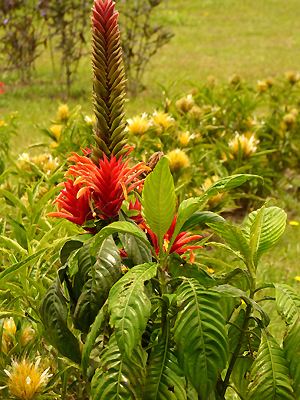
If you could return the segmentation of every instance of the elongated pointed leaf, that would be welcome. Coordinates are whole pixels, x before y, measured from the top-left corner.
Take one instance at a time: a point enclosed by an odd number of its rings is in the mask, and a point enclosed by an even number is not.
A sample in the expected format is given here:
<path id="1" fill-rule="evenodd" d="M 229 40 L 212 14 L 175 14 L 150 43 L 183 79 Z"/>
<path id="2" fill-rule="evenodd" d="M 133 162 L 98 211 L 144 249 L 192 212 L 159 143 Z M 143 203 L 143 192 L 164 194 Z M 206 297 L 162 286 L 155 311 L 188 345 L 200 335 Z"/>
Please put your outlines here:
<path id="1" fill-rule="evenodd" d="M 5 268 L 0 274 L 0 282 L 2 283 L 6 280 L 13 277 L 30 263 L 37 258 L 43 253 L 47 250 L 46 249 L 42 249 L 36 253 L 17 263 L 12 265 L 12 266 Z"/>
<path id="2" fill-rule="evenodd" d="M 195 279 L 185 279 L 182 285 L 180 285 L 177 291 L 179 312 L 175 323 L 174 332 L 175 341 L 177 346 L 181 364 L 188 378 L 197 390 L 202 399 L 210 398 L 209 396 L 215 386 L 219 373 L 223 370 L 226 364 L 228 355 L 228 348 L 227 337 L 225 329 L 225 321 L 219 304 L 220 296 L 217 292 L 210 290 L 204 290 Z"/>
<path id="3" fill-rule="evenodd" d="M 293 325 L 298 318 L 300 318 L 300 298 L 299 294 L 294 291 L 290 286 L 283 284 L 275 284 L 276 292 L 275 290 L 276 296 L 276 303 L 279 314 L 281 315 L 287 325 Z"/>
<path id="4" fill-rule="evenodd" d="M 141 388 L 143 385 L 145 377 L 145 372 L 146 354 L 143 349 L 139 346 L 135 348 L 130 358 L 121 353 L 114 336 L 110 340 L 109 344 L 100 356 L 100 364 L 93 377 L 91 384 L 91 400 L 124 400 L 141 399 Z"/>
<path id="5" fill-rule="evenodd" d="M 199 228 L 203 229 L 207 223 L 220 222 L 225 222 L 224 218 L 217 214 L 209 211 L 197 211 L 189 218 L 186 221 L 182 227 L 181 231 L 189 231 L 196 228 L 196 227 Z"/>
<path id="6" fill-rule="evenodd" d="M 168 159 L 164 156 L 158 163 L 152 172 L 146 178 L 142 195 L 143 213 L 145 219 L 150 228 L 157 236 L 159 245 L 162 246 L 163 238 L 171 224 L 174 217 L 176 202 L 174 184 L 172 176 L 169 167 Z"/>
<path id="7" fill-rule="evenodd" d="M 285 353 L 286 358 L 289 364 L 289 368 L 290 374 L 292 378 L 292 384 L 295 394 L 295 398 L 298 399 L 300 398 L 300 316 L 294 323 L 284 340 L 283 346 Z"/>
<path id="8" fill-rule="evenodd" d="M 120 235 L 120 238 L 125 251 L 126 251 L 128 258 L 131 259 L 134 265 L 140 265 L 138 264 L 148 263 L 152 261 L 152 256 L 150 248 L 140 239 L 132 235 L 126 234 L 124 235 Z"/>
<path id="9" fill-rule="evenodd" d="M 95 262 L 88 266 L 87 278 L 77 302 L 73 317 L 75 326 L 82 330 L 84 332 L 88 332 L 99 311 L 107 299 L 111 287 L 122 277 L 121 264 L 121 260 L 118 249 L 114 242 L 113 238 L 109 236 L 102 244 L 97 255 L 96 262 Z"/>
<path id="10" fill-rule="evenodd" d="M 275 207 L 262 207 L 262 208 L 249 214 L 248 218 L 245 222 L 243 231 L 249 242 L 251 250 L 252 257 L 255 265 L 257 265 L 258 261 L 262 254 L 267 251 L 276 244 L 283 234 L 286 226 L 286 213 L 281 208 Z"/>
<path id="11" fill-rule="evenodd" d="M 265 328 L 270 323 L 270 319 L 266 312 L 260 306 L 260 305 L 251 298 L 243 291 L 240 289 L 230 285 L 224 285 L 216 286 L 214 289 L 218 292 L 219 292 L 232 297 L 238 297 L 245 301 L 246 304 L 250 304 L 253 308 L 256 311 L 261 315 L 262 321 Z"/>
<path id="12" fill-rule="evenodd" d="M 257 357 L 253 365 L 251 372 L 251 382 L 249 386 L 247 400 L 256 400 L 260 399 L 269 400 L 295 400 L 289 376 L 289 371 L 287 362 L 284 356 L 284 352 L 273 337 L 268 332 L 264 332 L 262 338 L 260 346 L 258 350 Z"/>
<path id="13" fill-rule="evenodd" d="M 86 373 L 87 369 L 89 365 L 89 358 L 95 342 L 105 321 L 105 314 L 107 311 L 107 305 L 104 305 L 99 312 L 93 323 L 89 332 L 86 338 L 86 340 L 82 350 L 82 356 L 81 365 L 84 373 Z"/>
<path id="14" fill-rule="evenodd" d="M 68 312 L 66 301 L 62 293 L 58 279 L 48 290 L 42 301 L 40 309 L 41 318 L 45 329 L 45 333 L 48 340 L 60 353 L 75 362 L 80 363 L 81 356 L 79 346 L 79 342 L 69 329 L 67 324 Z"/>
<path id="15" fill-rule="evenodd" d="M 222 238 L 234 251 L 238 251 L 246 262 L 250 256 L 250 250 L 249 245 L 240 228 L 228 222 L 215 222 L 213 223 L 208 223 L 208 226 Z"/>
<path id="16" fill-rule="evenodd" d="M 164 337 L 160 337 L 157 344 L 152 347 L 148 368 L 147 369 L 148 373 L 146 379 L 146 386 L 143 395 L 143 400 L 185 400 L 187 399 L 185 378 L 183 372 L 179 366 L 175 351 L 171 347 L 169 342 L 170 338 L 169 333 Z"/>
<path id="17" fill-rule="evenodd" d="M 109 311 L 111 315 L 110 320 L 111 326 L 115 328 L 115 335 L 120 350 L 130 356 L 134 348 L 139 344 L 149 318 L 151 309 L 151 303 L 144 289 L 144 283 L 154 277 L 157 271 L 157 264 L 150 264 L 146 263 L 132 268 L 113 286 L 110 292 L 108 301 Z"/>
<path id="18" fill-rule="evenodd" d="M 115 233 L 128 234 L 132 235 L 139 239 L 144 243 L 150 248 L 151 246 L 144 232 L 135 224 L 130 222 L 124 221 L 120 221 L 118 222 L 114 222 L 102 229 L 99 233 L 95 235 L 91 242 L 90 251 L 92 255 L 96 255 L 101 245 L 106 238 Z"/>

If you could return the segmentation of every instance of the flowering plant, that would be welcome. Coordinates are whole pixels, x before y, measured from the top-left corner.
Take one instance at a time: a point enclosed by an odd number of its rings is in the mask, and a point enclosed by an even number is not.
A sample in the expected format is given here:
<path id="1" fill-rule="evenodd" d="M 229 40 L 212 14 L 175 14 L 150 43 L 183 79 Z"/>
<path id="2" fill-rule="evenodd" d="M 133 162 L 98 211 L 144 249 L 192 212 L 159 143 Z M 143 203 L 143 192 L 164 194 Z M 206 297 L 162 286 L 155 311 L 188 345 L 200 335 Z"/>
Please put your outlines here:
<path id="1" fill-rule="evenodd" d="M 84 155 L 73 154 L 63 188 L 56 201 L 59 210 L 51 216 L 65 218 L 82 227 L 82 234 L 67 241 L 60 251 L 61 266 L 56 279 L 45 294 L 39 311 L 47 338 L 62 355 L 81 365 L 82 371 L 91 382 L 91 399 L 225 399 L 229 390 L 233 390 L 240 398 L 291 399 L 299 394 L 299 364 L 294 348 L 299 336 L 299 296 L 286 286 L 267 284 L 257 287 L 256 274 L 261 256 L 276 244 L 285 230 L 286 213 L 278 207 L 264 207 L 251 213 L 240 227 L 228 222 L 217 214 L 203 210 L 204 205 L 212 198 L 254 179 L 254 175 L 238 174 L 215 181 L 199 197 L 191 197 L 177 204 L 174 182 L 167 157 L 159 157 L 152 166 L 141 163 L 131 166 L 123 118 L 124 88 L 125 84 L 116 11 L 112 0 L 95 0 L 93 10 L 93 43 L 94 97 L 96 120 L 94 148 L 84 151 Z M 283 348 L 268 330 L 270 319 L 259 302 L 269 300 L 270 296 L 260 295 L 271 288 L 276 288 L 276 304 L 288 326 Z M 228 255 L 222 259 L 217 259 L 201 248 L 208 245 L 222 248 Z M 210 241 L 202 235 L 207 228 L 222 239 L 224 243 Z M 211 266 L 221 266 L 224 271 L 215 274 Z M 189 107 L 191 99 L 187 98 L 184 108 Z"/>

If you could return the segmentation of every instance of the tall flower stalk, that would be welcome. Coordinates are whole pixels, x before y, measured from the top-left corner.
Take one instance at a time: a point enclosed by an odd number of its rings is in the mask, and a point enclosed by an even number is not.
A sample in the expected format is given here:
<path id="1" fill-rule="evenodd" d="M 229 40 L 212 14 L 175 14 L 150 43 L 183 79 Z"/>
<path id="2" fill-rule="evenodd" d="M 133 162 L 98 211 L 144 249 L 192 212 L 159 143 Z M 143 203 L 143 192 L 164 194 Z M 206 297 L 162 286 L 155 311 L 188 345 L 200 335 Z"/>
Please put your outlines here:
<path id="1" fill-rule="evenodd" d="M 93 149 L 92 157 L 93 161 L 97 161 L 104 153 L 108 158 L 111 154 L 117 157 L 127 153 L 125 135 L 126 137 L 124 115 L 125 83 L 125 77 L 120 38 L 120 33 L 118 23 L 118 13 L 115 9 L 115 3 L 111 0 L 95 0 L 92 15 L 93 45 L 93 55 L 92 53 L 94 81 L 93 79 L 94 107 L 97 121 L 95 132 L 96 145 Z"/>

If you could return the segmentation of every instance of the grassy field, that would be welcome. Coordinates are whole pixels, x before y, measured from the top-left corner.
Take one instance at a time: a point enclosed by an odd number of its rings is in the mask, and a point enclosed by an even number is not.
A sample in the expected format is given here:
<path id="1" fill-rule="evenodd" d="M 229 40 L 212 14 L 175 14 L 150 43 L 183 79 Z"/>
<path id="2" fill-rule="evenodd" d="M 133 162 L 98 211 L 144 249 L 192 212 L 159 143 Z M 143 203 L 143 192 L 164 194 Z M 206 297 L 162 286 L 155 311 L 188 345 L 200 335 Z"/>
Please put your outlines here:
<path id="1" fill-rule="evenodd" d="M 176 0 L 166 0 L 166 5 L 161 8 L 159 14 L 160 21 L 174 33 L 174 38 L 152 60 L 145 78 L 147 90 L 128 102 L 128 115 L 158 107 L 162 101 L 162 89 L 170 96 L 180 95 L 211 74 L 221 81 L 236 73 L 251 81 L 270 76 L 279 76 L 288 70 L 298 70 L 300 63 L 300 27 L 298 20 L 300 5 L 299 0 L 267 0 L 254 2 L 250 0 Z M 0 114 L 18 110 L 21 122 L 21 131 L 18 145 L 22 148 L 36 140 L 39 136 L 37 124 L 47 124 L 60 102 L 65 101 L 72 105 L 80 104 L 87 113 L 92 112 L 91 91 L 91 69 L 89 56 L 82 61 L 71 98 L 67 99 L 62 95 L 62 90 L 57 78 L 52 73 L 50 60 L 46 54 L 36 64 L 36 78 L 32 84 L 27 86 L 13 85 L 10 76 L 2 76 L 0 80 L 7 82 L 7 92 L 0 100 Z"/>

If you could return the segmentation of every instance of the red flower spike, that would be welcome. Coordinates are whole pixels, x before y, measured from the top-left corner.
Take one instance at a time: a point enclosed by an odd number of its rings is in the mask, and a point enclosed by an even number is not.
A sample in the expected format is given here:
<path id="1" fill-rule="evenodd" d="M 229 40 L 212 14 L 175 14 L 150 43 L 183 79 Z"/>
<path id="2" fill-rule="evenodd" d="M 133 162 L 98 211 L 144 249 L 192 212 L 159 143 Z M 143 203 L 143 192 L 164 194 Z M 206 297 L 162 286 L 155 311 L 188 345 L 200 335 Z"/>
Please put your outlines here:
<path id="1" fill-rule="evenodd" d="M 122 205 L 128 194 L 138 186 L 142 184 L 143 180 L 138 179 L 141 174 L 149 168 L 143 163 L 139 163 L 133 167 L 128 167 L 129 159 L 123 162 L 121 157 L 116 159 L 115 155 L 108 159 L 105 155 L 99 161 L 99 167 L 89 158 L 74 153 L 68 160 L 75 162 L 69 169 L 66 175 L 75 177 L 75 183 L 81 185 L 81 189 L 78 192 L 77 197 L 79 198 L 85 194 L 85 190 L 90 190 L 92 199 L 94 203 L 96 212 L 99 218 L 104 219 L 110 219 L 116 217 Z"/>
<path id="2" fill-rule="evenodd" d="M 50 213 L 47 216 L 54 217 L 64 218 L 78 225 L 83 225 L 85 222 L 93 217 L 91 208 L 90 207 L 90 202 L 91 194 L 89 190 L 87 190 L 78 199 L 78 194 L 82 187 L 80 184 L 75 184 L 73 180 L 69 179 L 64 183 L 64 189 L 60 193 L 54 202 L 57 203 L 59 211 Z"/>

